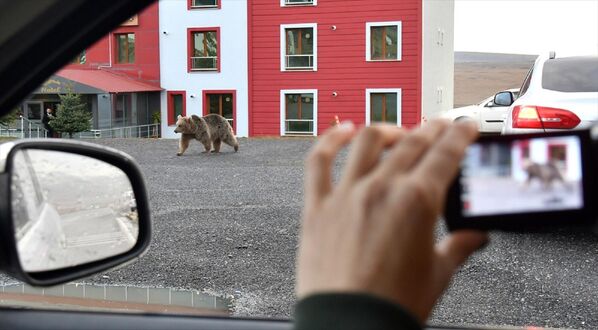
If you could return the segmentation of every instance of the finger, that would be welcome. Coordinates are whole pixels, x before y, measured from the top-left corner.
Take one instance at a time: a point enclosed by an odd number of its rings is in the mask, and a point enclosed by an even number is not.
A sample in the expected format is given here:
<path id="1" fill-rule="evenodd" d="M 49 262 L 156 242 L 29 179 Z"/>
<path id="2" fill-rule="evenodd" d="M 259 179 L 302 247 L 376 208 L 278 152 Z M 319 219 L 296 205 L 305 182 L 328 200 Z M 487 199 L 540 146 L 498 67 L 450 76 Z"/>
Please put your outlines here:
<path id="1" fill-rule="evenodd" d="M 413 166 L 430 147 L 444 131 L 449 125 L 447 121 L 441 120 L 435 120 L 427 124 L 406 135 L 390 152 L 388 156 L 379 167 L 374 175 L 379 176 L 384 178 L 388 178 L 396 173 L 400 173 L 409 169 Z"/>
<path id="2" fill-rule="evenodd" d="M 405 134 L 404 130 L 394 125 L 383 124 L 385 125 L 375 125 L 368 127 L 362 129 L 355 138 L 351 148 L 345 170 L 338 186 L 350 185 L 367 173 L 377 164 L 384 150 L 398 142 Z"/>
<path id="3" fill-rule="evenodd" d="M 305 200 L 306 206 L 310 207 L 316 205 L 318 201 L 330 192 L 332 184 L 331 174 L 332 164 L 337 154 L 353 137 L 357 133 L 352 123 L 343 123 L 331 129 L 319 138 L 317 143 L 309 153 L 306 159 L 305 170 Z"/>
<path id="4" fill-rule="evenodd" d="M 488 236 L 486 232 L 471 230 L 461 230 L 452 233 L 441 241 L 436 247 L 437 256 L 443 260 L 445 274 L 450 277 L 455 271 L 459 267 L 476 251 L 486 244 L 488 241 Z"/>
<path id="5" fill-rule="evenodd" d="M 478 136 L 477 126 L 473 123 L 466 121 L 451 125 L 439 138 L 438 142 L 431 147 L 418 164 L 414 171 L 414 178 L 424 180 L 433 183 L 433 188 L 437 189 L 435 198 L 443 199 L 449 184 L 453 181 L 465 152 L 467 146 L 473 142 Z"/>

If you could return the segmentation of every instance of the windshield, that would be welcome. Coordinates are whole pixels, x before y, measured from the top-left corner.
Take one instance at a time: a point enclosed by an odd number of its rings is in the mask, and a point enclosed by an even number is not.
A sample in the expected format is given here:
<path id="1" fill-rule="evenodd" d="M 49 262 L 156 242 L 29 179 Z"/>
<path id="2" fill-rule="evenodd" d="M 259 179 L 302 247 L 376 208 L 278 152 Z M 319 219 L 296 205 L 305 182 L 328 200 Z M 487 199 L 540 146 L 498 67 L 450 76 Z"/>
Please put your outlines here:
<path id="1" fill-rule="evenodd" d="M 542 78 L 542 88 L 562 92 L 598 92 L 598 57 L 581 57 L 579 58 L 566 58 L 549 60 L 544 63 Z"/>
<path id="2" fill-rule="evenodd" d="M 136 159 L 146 180 L 152 218 L 152 242 L 148 252 L 131 264 L 51 289 L 32 288 L 0 273 L 0 304 L 87 310 L 137 311 L 277 318 L 291 318 L 295 297 L 295 268 L 302 206 L 305 156 L 320 135 L 340 122 L 350 121 L 360 126 L 383 122 L 411 129 L 435 115 L 462 106 L 491 102 L 495 94 L 521 85 L 536 57 L 551 47 L 567 47 L 572 53 L 578 50 L 571 39 L 598 40 L 598 4 L 594 1 L 543 0 L 533 1 L 436 1 L 426 0 L 350 2 L 339 0 L 160 0 L 119 25 L 91 46 L 77 50 L 77 55 L 51 76 L 7 116 L 0 118 L 0 141 L 31 138 L 76 139 L 122 150 Z M 598 328 L 597 237 L 592 234 L 523 234 L 492 232 L 491 244 L 464 265 L 434 311 L 428 323 L 448 325 L 537 326 L 591 329 Z M 546 88 L 568 91 L 598 91 L 595 60 L 569 62 L 556 59 L 544 65 Z M 474 118 L 481 128 L 489 127 L 487 134 L 499 134 L 509 107 L 495 107 Z M 212 133 L 224 129 L 235 137 L 207 144 L 199 130 L 200 116 Z M 556 145 L 545 154 L 566 164 L 566 154 Z M 344 150 L 335 162 L 334 175 L 338 178 L 348 155 Z M 440 220 L 436 240 L 448 233 Z M 121 198 L 135 204 L 130 191 L 121 192 Z M 36 205 L 24 205 L 20 212 L 35 212 Z"/>

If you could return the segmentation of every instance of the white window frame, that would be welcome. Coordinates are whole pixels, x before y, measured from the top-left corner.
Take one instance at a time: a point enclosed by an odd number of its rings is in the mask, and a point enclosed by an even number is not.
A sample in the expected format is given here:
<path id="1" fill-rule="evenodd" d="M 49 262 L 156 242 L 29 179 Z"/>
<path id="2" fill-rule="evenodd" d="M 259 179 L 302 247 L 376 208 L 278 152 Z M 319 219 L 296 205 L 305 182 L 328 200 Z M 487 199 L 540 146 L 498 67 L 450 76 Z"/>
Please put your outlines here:
<path id="1" fill-rule="evenodd" d="M 286 102 L 285 98 L 287 94 L 305 94 L 309 93 L 313 94 L 313 136 L 317 136 L 318 130 L 318 89 L 293 89 L 291 90 L 280 90 L 280 135 L 285 137 L 286 133 L 285 124 L 286 116 Z"/>
<path id="2" fill-rule="evenodd" d="M 397 126 L 401 127 L 402 125 L 401 119 L 402 115 L 402 88 L 373 88 L 371 89 L 366 89 L 366 99 L 365 110 L 366 108 L 365 121 L 367 127 L 371 124 L 370 120 L 371 116 L 371 93 L 397 93 Z"/>
<path id="3" fill-rule="evenodd" d="M 216 4 L 217 5 L 207 5 L 197 6 L 193 6 L 193 0 L 191 0 L 191 3 L 190 8 L 193 9 L 204 9 L 215 8 L 219 8 L 220 2 L 218 2 L 223 0 L 218 0 Z"/>
<path id="4" fill-rule="evenodd" d="M 303 23 L 299 24 L 284 24 L 280 25 L 280 66 L 281 72 L 290 71 L 317 71 L 317 23 Z M 313 34 L 313 68 L 297 69 L 286 69 L 286 29 L 292 29 L 294 28 L 312 28 Z"/>
<path id="5" fill-rule="evenodd" d="M 288 0 L 280 0 L 280 6 L 283 7 L 292 7 L 311 6 L 317 6 L 317 0 L 312 0 L 312 2 L 307 2 L 309 0 L 303 0 L 306 1 L 305 3 L 287 4 L 286 1 Z"/>
<path id="6" fill-rule="evenodd" d="M 400 61 L 402 60 L 402 21 L 389 21 L 387 22 L 366 22 L 366 47 L 365 51 L 366 61 L 375 62 Z M 381 60 L 371 58 L 371 27 L 379 27 L 381 26 L 397 26 L 397 59 L 379 59 Z"/>

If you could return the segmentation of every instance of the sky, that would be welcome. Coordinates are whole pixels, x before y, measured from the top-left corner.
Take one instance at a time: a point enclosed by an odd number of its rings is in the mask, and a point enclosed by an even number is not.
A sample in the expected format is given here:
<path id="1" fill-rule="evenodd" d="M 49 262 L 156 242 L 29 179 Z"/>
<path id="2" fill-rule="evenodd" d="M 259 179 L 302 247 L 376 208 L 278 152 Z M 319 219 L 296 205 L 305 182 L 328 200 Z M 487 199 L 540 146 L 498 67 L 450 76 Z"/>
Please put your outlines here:
<path id="1" fill-rule="evenodd" d="M 455 51 L 491 52 L 496 53 L 531 54 L 536 55 L 553 50 L 562 55 L 571 55 L 598 54 L 598 0 L 455 0 Z"/>

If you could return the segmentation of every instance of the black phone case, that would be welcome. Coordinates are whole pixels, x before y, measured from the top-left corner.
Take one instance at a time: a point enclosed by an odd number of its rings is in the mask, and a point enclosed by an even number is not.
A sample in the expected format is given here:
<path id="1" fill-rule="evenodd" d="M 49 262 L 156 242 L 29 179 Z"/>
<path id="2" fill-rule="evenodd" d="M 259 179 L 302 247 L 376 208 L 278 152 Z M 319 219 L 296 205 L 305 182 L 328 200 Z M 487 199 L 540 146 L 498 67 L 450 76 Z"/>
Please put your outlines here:
<path id="1" fill-rule="evenodd" d="M 567 210 L 539 211 L 520 213 L 513 213 L 478 216 L 464 216 L 462 210 L 462 203 L 461 199 L 462 191 L 461 181 L 462 173 L 460 172 L 448 191 L 444 216 L 449 230 L 468 229 L 516 231 L 541 231 L 552 230 L 556 228 L 585 226 L 589 227 L 594 226 L 598 217 L 596 205 L 598 201 L 595 194 L 598 182 L 597 178 L 593 172 L 596 168 L 596 153 L 597 144 L 591 138 L 589 130 L 561 132 L 497 136 L 484 136 L 475 141 L 480 143 L 497 142 L 507 142 L 542 137 L 578 136 L 580 141 L 582 172 L 583 209 Z M 501 202 L 498 195 L 496 203 Z"/>

